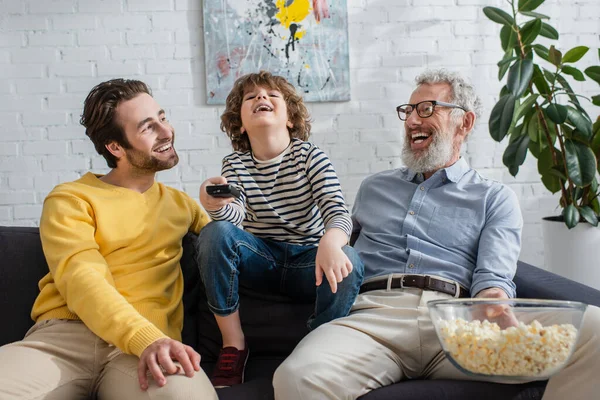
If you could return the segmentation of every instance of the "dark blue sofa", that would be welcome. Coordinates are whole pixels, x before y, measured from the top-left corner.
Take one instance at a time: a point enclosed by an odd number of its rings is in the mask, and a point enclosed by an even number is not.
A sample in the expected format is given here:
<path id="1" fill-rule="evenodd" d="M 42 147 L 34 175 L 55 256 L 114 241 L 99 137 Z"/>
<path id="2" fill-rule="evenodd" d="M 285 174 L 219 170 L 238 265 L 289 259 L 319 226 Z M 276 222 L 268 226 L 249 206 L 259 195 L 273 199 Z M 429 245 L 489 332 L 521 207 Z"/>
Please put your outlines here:
<path id="1" fill-rule="evenodd" d="M 242 289 L 241 316 L 251 353 L 246 372 L 246 383 L 217 391 L 221 399 L 242 400 L 249 399 L 273 399 L 271 379 L 276 368 L 306 333 L 305 321 L 311 312 L 312 305 L 293 303 L 284 297 L 276 296 L 258 295 Z M 32 304 L 38 293 L 37 282 L 47 271 L 37 228 L 13 227 L 0 227 L 0 320 L 5 321 L 0 332 L 0 345 L 21 339 L 32 323 L 29 317 Z M 497 400 L 530 400 L 541 399 L 546 382 L 511 385 L 466 381 L 437 380 L 433 381 L 414 380 L 400 383 L 376 390 L 362 396 L 360 400 L 390 400 L 394 399 L 411 400 L 433 399 L 440 400 L 476 399 Z M 185 313 L 183 340 L 198 350 L 202 357 L 202 366 L 210 374 L 220 347 L 220 335 L 213 317 L 205 305 L 203 290 L 193 258 L 192 234 L 184 238 L 184 254 L 182 261 L 186 288 L 184 297 Z M 573 300 L 600 306 L 600 291 L 585 286 L 524 263 L 519 263 L 515 280 L 519 297 Z"/>

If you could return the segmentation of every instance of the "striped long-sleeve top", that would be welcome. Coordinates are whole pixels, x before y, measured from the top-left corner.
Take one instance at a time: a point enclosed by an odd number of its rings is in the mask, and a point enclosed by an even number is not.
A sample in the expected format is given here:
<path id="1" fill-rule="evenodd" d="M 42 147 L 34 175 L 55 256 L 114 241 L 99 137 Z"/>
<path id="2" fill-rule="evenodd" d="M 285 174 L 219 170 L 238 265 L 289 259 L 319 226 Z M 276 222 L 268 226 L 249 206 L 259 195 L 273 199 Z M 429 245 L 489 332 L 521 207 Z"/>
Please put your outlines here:
<path id="1" fill-rule="evenodd" d="M 352 229 L 352 223 L 335 170 L 326 154 L 315 145 L 294 138 L 287 149 L 278 157 L 265 161 L 256 160 L 250 152 L 235 152 L 223 158 L 222 173 L 229 183 L 240 187 L 242 194 L 239 198 L 220 209 L 209 213 L 214 220 L 226 220 L 261 238 L 297 244 L 317 244 L 326 229 L 339 228 L 350 236 Z"/>

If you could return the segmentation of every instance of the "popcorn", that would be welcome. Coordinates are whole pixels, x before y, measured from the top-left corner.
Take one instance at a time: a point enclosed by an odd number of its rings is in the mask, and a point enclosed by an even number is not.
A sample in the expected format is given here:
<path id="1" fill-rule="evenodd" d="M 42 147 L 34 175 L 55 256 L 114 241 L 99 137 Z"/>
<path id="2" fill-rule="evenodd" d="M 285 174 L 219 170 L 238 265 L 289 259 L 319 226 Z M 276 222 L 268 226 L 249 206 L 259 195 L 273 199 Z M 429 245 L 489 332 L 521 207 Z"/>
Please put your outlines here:
<path id="1" fill-rule="evenodd" d="M 517 326 L 503 330 L 495 323 L 475 320 L 470 322 L 460 318 L 453 320 L 443 320 L 439 322 L 440 334 L 446 351 L 450 353 L 456 362 L 465 369 L 478 374 L 512 376 L 548 376 L 555 372 L 564 364 L 571 353 L 577 339 L 577 329 L 570 324 L 543 326 L 536 320 L 528 325 L 522 322 Z"/>

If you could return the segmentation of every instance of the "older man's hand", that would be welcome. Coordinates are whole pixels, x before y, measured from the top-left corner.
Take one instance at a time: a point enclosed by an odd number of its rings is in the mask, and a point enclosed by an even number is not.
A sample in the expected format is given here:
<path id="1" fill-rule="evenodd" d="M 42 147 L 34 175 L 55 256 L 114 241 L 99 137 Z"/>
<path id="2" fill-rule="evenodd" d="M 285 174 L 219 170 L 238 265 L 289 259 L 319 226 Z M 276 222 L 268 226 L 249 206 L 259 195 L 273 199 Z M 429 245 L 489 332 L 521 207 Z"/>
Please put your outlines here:
<path id="1" fill-rule="evenodd" d="M 518 321 L 512 312 L 511 307 L 505 304 L 498 304 L 496 305 L 492 305 L 486 306 L 477 312 L 474 316 L 482 320 L 487 319 L 488 321 L 497 323 L 502 330 L 512 326 L 518 326 Z M 497 288 L 490 288 L 480 291 L 474 298 L 495 299 L 510 299 L 503 289 Z"/>

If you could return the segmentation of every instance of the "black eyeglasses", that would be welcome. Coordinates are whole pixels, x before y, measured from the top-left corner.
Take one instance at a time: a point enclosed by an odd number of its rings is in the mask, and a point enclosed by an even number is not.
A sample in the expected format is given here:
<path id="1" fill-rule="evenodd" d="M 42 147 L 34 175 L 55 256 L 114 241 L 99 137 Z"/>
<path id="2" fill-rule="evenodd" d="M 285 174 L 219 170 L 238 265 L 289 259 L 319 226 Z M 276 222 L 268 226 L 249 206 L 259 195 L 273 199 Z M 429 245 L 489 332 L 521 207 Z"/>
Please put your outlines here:
<path id="1" fill-rule="evenodd" d="M 457 108 L 461 109 L 466 112 L 467 110 L 463 107 L 455 104 L 447 103 L 439 101 L 432 100 L 430 101 L 422 101 L 418 103 L 414 104 L 405 104 L 401 105 L 396 108 L 398 115 L 401 121 L 406 121 L 414 110 L 416 109 L 418 115 L 422 118 L 427 118 L 431 116 L 434 112 L 436 106 L 441 106 L 451 108 Z"/>

